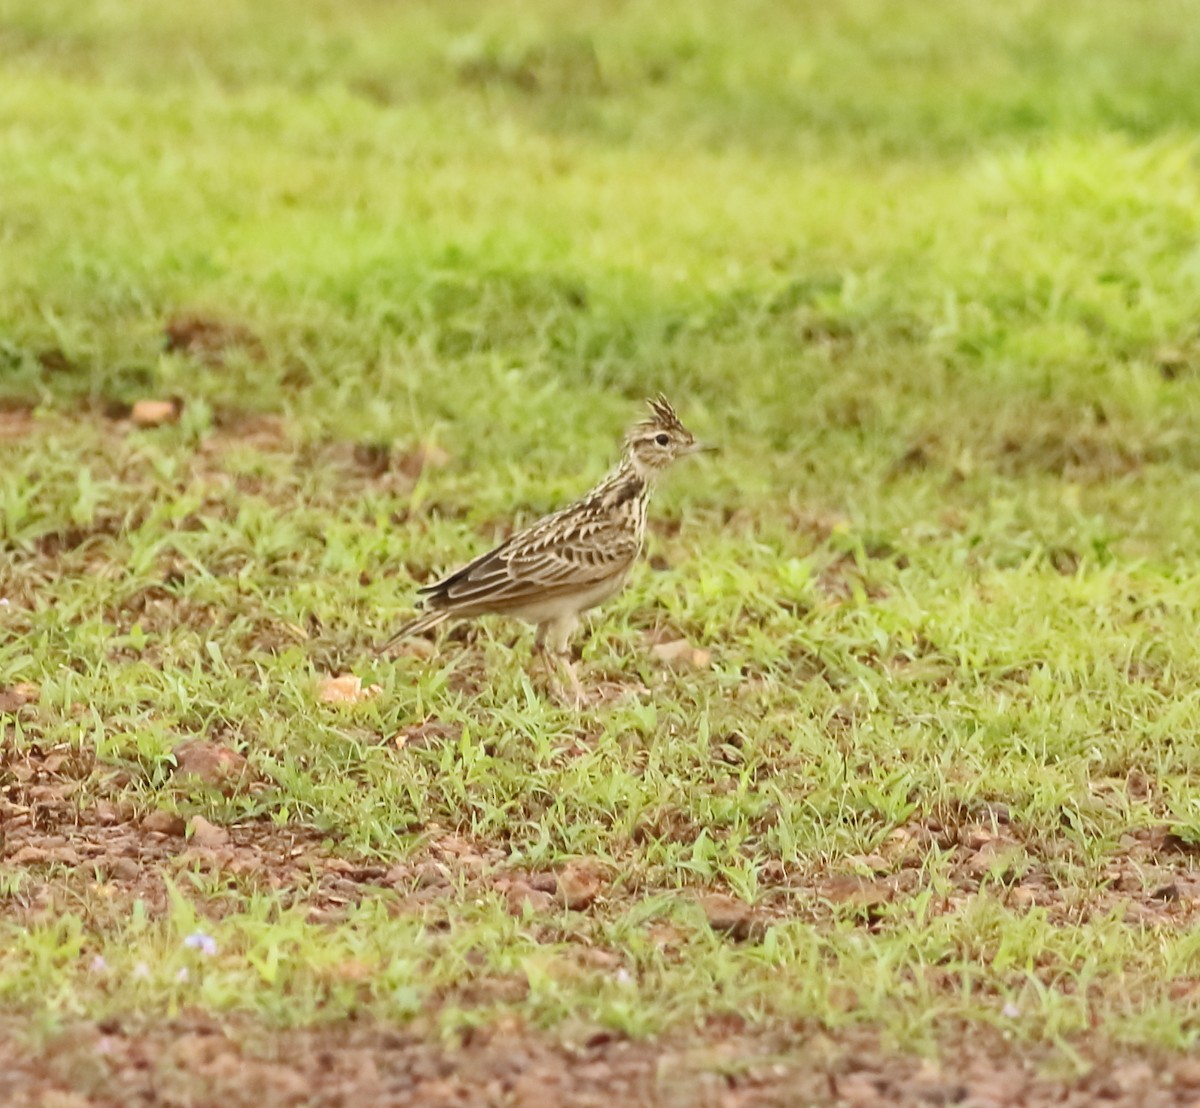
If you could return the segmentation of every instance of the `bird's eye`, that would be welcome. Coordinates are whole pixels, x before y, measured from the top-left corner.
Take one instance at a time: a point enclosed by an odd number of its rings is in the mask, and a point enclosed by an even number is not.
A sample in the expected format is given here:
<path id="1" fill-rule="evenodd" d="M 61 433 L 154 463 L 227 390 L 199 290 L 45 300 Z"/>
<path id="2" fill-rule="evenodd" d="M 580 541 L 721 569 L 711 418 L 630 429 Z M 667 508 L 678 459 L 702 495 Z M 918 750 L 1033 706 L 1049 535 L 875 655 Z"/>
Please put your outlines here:
<path id="1" fill-rule="evenodd" d="M 655 442 L 660 446 L 665 447 L 669 445 L 670 441 L 669 435 L 665 433 L 660 433 L 655 438 Z"/>

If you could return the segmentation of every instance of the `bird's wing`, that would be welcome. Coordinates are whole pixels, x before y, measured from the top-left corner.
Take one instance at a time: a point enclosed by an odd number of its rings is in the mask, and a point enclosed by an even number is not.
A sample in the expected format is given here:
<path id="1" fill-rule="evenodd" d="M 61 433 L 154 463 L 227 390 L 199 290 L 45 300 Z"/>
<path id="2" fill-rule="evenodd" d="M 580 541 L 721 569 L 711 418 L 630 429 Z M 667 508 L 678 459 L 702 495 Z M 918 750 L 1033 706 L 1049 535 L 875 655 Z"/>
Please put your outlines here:
<path id="1" fill-rule="evenodd" d="M 587 588 L 624 572 L 639 554 L 639 537 L 619 521 L 599 516 L 571 516 L 553 516 L 519 534 L 423 591 L 428 607 L 453 610 L 502 610 L 539 597 L 548 597 Z"/>

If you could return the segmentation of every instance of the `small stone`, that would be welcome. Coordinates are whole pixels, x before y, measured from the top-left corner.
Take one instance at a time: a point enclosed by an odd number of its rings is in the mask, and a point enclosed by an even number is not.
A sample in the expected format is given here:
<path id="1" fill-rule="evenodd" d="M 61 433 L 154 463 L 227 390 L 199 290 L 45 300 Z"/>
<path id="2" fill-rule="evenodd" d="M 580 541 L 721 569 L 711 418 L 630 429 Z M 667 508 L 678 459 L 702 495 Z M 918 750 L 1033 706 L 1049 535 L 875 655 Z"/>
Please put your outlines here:
<path id="1" fill-rule="evenodd" d="M 1115 1068 L 1112 1073 L 1112 1079 L 1123 1093 L 1128 1095 L 1147 1090 L 1155 1083 L 1155 1072 L 1148 1063 L 1137 1061 L 1124 1064 Z"/>
<path id="2" fill-rule="evenodd" d="M 207 849 L 215 849 L 227 845 L 230 840 L 229 832 L 225 829 L 213 824 L 201 816 L 194 816 L 191 822 L 191 845 Z"/>
<path id="3" fill-rule="evenodd" d="M 226 795 L 232 794 L 249 773 L 248 762 L 243 755 L 219 744 L 199 741 L 181 743 L 173 752 L 176 761 L 175 774 L 178 778 L 193 778 L 204 784 L 218 789 Z"/>
<path id="4" fill-rule="evenodd" d="M 596 863 L 584 860 L 568 864 L 558 876 L 556 891 L 559 899 L 568 909 L 576 911 L 583 910 L 590 906 L 596 898 L 602 886 L 602 872 Z"/>
<path id="5" fill-rule="evenodd" d="M 364 687 L 360 678 L 352 673 L 338 676 L 323 678 L 318 686 L 317 695 L 319 701 L 328 704 L 356 704 L 373 697 L 382 691 L 382 687 L 376 684 Z"/>
<path id="6" fill-rule="evenodd" d="M 831 903 L 865 909 L 875 908 L 890 901 L 893 897 L 893 890 L 886 883 L 855 875 L 834 875 L 824 880 L 819 889 L 819 895 L 825 900 Z"/>
<path id="7" fill-rule="evenodd" d="M 688 666 L 699 669 L 707 668 L 711 662 L 711 652 L 705 649 L 695 647 L 684 638 L 654 645 L 651 651 L 659 661 L 675 666 Z"/>
<path id="8" fill-rule="evenodd" d="M 861 1074 L 853 1074 L 837 1079 L 836 1084 L 837 1096 L 839 1101 L 853 1108 L 861 1106 L 874 1105 L 880 1103 L 880 1091 L 875 1082 L 865 1075 Z"/>
<path id="9" fill-rule="evenodd" d="M 136 859 L 121 856 L 107 859 L 105 867 L 109 876 L 113 880 L 128 883 L 136 881 L 141 871 Z"/>
<path id="10" fill-rule="evenodd" d="M 529 885 L 536 890 L 552 894 L 558 890 L 558 875 L 549 871 L 530 874 L 527 879 Z"/>
<path id="11" fill-rule="evenodd" d="M 417 888 L 440 888 L 450 885 L 449 870 L 444 863 L 428 861 L 424 861 L 418 864 L 416 872 Z"/>
<path id="12" fill-rule="evenodd" d="M 106 800 L 100 800 L 95 805 L 94 814 L 96 822 L 99 826 L 112 826 L 122 822 L 122 814 L 118 806 Z"/>
<path id="13" fill-rule="evenodd" d="M 1200 1059 L 1194 1058 L 1183 1058 L 1173 1067 L 1173 1076 L 1176 1084 L 1190 1088 L 1200 1088 Z"/>
<path id="14" fill-rule="evenodd" d="M 505 892 L 508 911 L 512 914 L 518 916 L 524 913 L 526 905 L 536 914 L 547 914 L 554 910 L 556 901 L 553 896 L 546 892 L 538 890 L 523 881 L 514 881 Z"/>
<path id="15" fill-rule="evenodd" d="M 182 402 L 176 399 L 161 400 L 157 399 L 141 399 L 134 403 L 130 413 L 133 423 L 140 427 L 153 427 L 175 422 L 179 419 L 183 407 Z"/>
<path id="16" fill-rule="evenodd" d="M 862 855 L 855 855 L 848 859 L 868 870 L 873 874 L 886 874 L 891 867 L 885 858 L 877 853 Z"/>
<path id="17" fill-rule="evenodd" d="M 715 931 L 726 934 L 737 940 L 744 940 L 752 937 L 761 930 L 761 922 L 756 919 L 751 906 L 744 902 L 723 894 L 710 894 L 701 898 L 700 903 L 710 927 Z"/>
<path id="18" fill-rule="evenodd" d="M 414 878 L 413 870 L 408 865 L 397 863 L 388 868 L 383 877 L 383 884 L 389 887 L 405 886 L 412 882 Z"/>
<path id="19" fill-rule="evenodd" d="M 0 713 L 15 713 L 28 704 L 36 703 L 40 696 L 40 689 L 37 685 L 30 683 L 20 683 L 9 687 L 0 689 Z"/>
<path id="20" fill-rule="evenodd" d="M 186 824 L 183 818 L 176 813 L 164 810 L 156 810 L 147 814 L 141 821 L 141 826 L 144 831 L 158 833 L 171 836 L 182 836 L 186 829 Z"/>
<path id="21" fill-rule="evenodd" d="M 980 877 L 990 874 L 996 876 L 1004 874 L 1020 874 L 1023 850 L 1014 840 L 1002 837 L 992 837 L 981 845 L 966 863 L 966 869 L 973 876 Z"/>

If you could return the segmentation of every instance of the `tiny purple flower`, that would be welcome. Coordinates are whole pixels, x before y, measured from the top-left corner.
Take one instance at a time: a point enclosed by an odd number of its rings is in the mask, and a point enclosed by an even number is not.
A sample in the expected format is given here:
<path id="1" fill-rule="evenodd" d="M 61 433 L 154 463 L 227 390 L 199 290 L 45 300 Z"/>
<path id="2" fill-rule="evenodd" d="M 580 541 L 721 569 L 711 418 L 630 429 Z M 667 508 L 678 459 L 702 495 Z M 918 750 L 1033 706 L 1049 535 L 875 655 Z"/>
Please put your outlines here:
<path id="1" fill-rule="evenodd" d="M 217 952 L 217 943 L 213 937 L 203 932 L 195 932 L 184 938 L 184 946 L 190 949 L 196 949 L 206 956 L 214 956 Z"/>

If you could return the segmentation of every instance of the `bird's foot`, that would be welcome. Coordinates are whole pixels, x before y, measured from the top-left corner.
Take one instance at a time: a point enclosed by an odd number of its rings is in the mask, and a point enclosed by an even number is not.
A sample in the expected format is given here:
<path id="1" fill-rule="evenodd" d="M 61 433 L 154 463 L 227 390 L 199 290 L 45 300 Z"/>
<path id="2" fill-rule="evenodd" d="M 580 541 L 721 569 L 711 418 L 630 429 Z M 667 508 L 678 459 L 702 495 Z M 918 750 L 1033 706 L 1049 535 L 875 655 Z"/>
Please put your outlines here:
<path id="1" fill-rule="evenodd" d="M 565 653 L 553 653 L 540 644 L 536 644 L 534 650 L 534 663 L 540 677 L 544 679 L 546 689 L 550 696 L 562 706 L 578 710 L 587 704 L 588 698 L 569 655 Z M 562 679 L 564 675 L 567 679 L 565 684 Z"/>
<path id="2" fill-rule="evenodd" d="M 562 655 L 561 660 L 562 669 L 567 676 L 570 686 L 569 692 L 560 688 L 560 701 L 576 710 L 583 708 L 588 703 L 588 698 L 580 681 L 573 663 L 567 655 Z"/>

